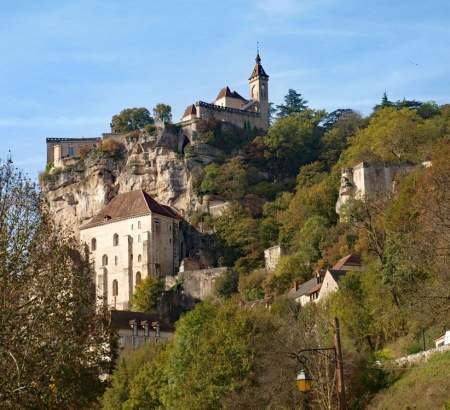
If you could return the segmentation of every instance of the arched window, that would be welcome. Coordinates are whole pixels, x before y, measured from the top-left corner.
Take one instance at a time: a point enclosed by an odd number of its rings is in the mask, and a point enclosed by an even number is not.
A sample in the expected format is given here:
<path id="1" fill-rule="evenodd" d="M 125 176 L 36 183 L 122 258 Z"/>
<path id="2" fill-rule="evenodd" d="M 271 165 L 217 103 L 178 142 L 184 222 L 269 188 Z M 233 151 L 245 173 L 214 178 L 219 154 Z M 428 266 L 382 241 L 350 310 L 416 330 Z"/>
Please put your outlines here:
<path id="1" fill-rule="evenodd" d="M 138 286 L 141 281 L 141 273 L 139 272 L 137 272 L 136 275 L 135 285 Z"/>
<path id="2" fill-rule="evenodd" d="M 115 266 L 119 265 L 118 264 L 118 256 L 115 256 L 114 263 L 115 261 Z"/>
<path id="3" fill-rule="evenodd" d="M 141 236 L 139 233 L 138 237 L 138 241 L 140 244 L 141 240 Z"/>
<path id="4" fill-rule="evenodd" d="M 141 229 L 141 221 L 138 221 L 138 229 Z"/>
<path id="5" fill-rule="evenodd" d="M 142 261 L 142 257 L 139 253 L 138 258 L 138 262 L 141 262 Z"/>
<path id="6" fill-rule="evenodd" d="M 113 246 L 118 246 L 119 244 L 119 236 L 117 233 L 113 235 Z"/>
<path id="7" fill-rule="evenodd" d="M 106 254 L 102 256 L 102 264 L 103 266 L 107 266 L 108 264 L 108 257 Z"/>
<path id="8" fill-rule="evenodd" d="M 114 296 L 118 296 L 118 282 L 117 280 L 113 280 L 112 285 L 112 295 Z"/>
<path id="9" fill-rule="evenodd" d="M 96 238 L 92 238 L 91 241 L 91 251 L 95 251 L 97 246 L 97 243 Z"/>

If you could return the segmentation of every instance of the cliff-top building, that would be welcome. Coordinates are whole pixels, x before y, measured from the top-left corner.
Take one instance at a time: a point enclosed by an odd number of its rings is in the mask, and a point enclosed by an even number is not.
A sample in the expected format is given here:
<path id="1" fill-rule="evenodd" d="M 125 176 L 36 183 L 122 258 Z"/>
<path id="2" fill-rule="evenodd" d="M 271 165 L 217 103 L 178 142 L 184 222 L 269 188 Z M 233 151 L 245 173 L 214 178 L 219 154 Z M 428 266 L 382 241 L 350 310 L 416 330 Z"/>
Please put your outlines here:
<path id="1" fill-rule="evenodd" d="M 222 121 L 231 123 L 242 128 L 247 126 L 264 130 L 269 129 L 269 112 L 268 83 L 269 77 L 266 73 L 261 64 L 261 59 L 258 52 L 256 58 L 256 62 L 249 80 L 249 90 L 250 98 L 246 99 L 235 91 L 233 91 L 227 86 L 220 90 L 215 100 L 211 103 L 200 101 L 188 106 L 183 115 L 179 124 L 191 138 L 197 129 L 196 125 L 200 119 L 205 119 L 212 118 Z"/>
<path id="2" fill-rule="evenodd" d="M 101 212 L 80 228 L 81 241 L 88 246 L 95 272 L 96 294 L 97 300 L 114 309 L 127 310 L 136 285 L 149 275 L 161 277 L 168 275 L 174 275 L 178 270 L 180 260 L 181 250 L 179 226 L 181 217 L 169 207 L 160 204 L 144 191 L 139 190 L 117 195 L 105 206 Z"/>

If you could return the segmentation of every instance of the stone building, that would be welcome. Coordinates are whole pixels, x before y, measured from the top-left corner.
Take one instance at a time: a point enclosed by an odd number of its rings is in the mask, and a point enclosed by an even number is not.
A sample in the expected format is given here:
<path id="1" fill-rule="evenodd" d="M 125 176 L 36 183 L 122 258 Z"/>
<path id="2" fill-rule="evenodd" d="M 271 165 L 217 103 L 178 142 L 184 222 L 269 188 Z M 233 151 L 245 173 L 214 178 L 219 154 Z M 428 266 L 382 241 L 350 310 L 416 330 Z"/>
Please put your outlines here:
<path id="1" fill-rule="evenodd" d="M 339 289 L 339 283 L 342 278 L 346 275 L 348 271 L 360 271 L 363 269 L 361 260 L 359 256 L 354 254 L 351 254 L 339 260 L 331 269 L 328 269 L 324 277 L 319 291 L 317 296 L 317 300 L 323 300 L 331 294 L 335 292 Z"/>
<path id="2" fill-rule="evenodd" d="M 63 167 L 63 160 L 71 158 L 78 157 L 81 149 L 85 147 L 89 149 L 95 147 L 101 140 L 101 138 L 46 138 L 47 150 L 47 164 L 52 164 L 56 167 Z"/>
<path id="3" fill-rule="evenodd" d="M 261 64 L 261 59 L 258 52 L 256 59 L 256 63 L 249 79 L 249 90 L 250 98 L 246 99 L 235 91 L 233 91 L 227 86 L 220 90 L 215 100 L 211 103 L 200 101 L 188 106 L 185 111 L 179 124 L 192 142 L 195 138 L 195 134 L 197 130 L 197 124 L 200 119 L 204 119 L 213 118 L 217 120 L 231 123 L 242 128 L 247 127 L 260 129 L 266 131 L 269 127 L 269 110 L 268 85 L 269 76 L 266 73 Z"/>
<path id="4" fill-rule="evenodd" d="M 390 192 L 394 189 L 396 178 L 406 175 L 414 169 L 414 165 L 405 163 L 397 164 L 370 164 L 363 162 L 352 168 L 347 168 L 342 170 L 341 179 L 341 183 L 338 200 L 336 204 L 336 211 L 339 215 L 343 206 L 351 199 L 365 199 Z"/>
<path id="5" fill-rule="evenodd" d="M 293 287 L 287 294 L 288 298 L 292 299 L 297 303 L 303 306 L 311 302 L 317 302 L 324 299 L 330 294 L 337 291 L 339 287 L 339 282 L 341 278 L 345 276 L 348 271 L 362 271 L 362 267 L 361 258 L 355 254 L 350 254 L 340 259 L 331 269 L 326 270 L 322 269 L 315 272 L 314 277 L 305 282 L 301 283 L 295 282 Z"/>
<path id="6" fill-rule="evenodd" d="M 129 309 L 130 301 L 136 285 L 149 275 L 160 277 L 168 275 L 174 275 L 178 270 L 182 252 L 182 247 L 180 237 L 180 227 L 181 217 L 169 207 L 160 204 L 144 191 L 138 190 L 117 195 L 93 218 L 80 228 L 81 241 L 88 246 L 94 267 L 97 299 L 111 308 L 123 310 Z"/>

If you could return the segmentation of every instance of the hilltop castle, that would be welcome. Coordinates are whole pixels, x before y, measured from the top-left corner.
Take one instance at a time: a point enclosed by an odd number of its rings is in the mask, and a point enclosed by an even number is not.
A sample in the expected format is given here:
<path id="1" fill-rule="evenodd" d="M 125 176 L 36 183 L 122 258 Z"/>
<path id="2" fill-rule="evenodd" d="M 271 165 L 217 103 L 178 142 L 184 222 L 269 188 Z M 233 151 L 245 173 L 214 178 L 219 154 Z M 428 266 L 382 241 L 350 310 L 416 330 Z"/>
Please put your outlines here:
<path id="1" fill-rule="evenodd" d="M 198 122 L 203 119 L 209 119 L 213 118 L 217 120 L 230 123 L 241 128 L 255 128 L 266 132 L 269 127 L 269 114 L 268 83 L 269 77 L 262 66 L 259 53 L 257 53 L 253 70 L 248 80 L 250 99 L 245 98 L 235 91 L 226 86 L 220 90 L 215 100 L 211 103 L 200 101 L 190 105 L 186 108 L 179 124 L 183 131 L 183 137 L 186 141 L 191 143 L 195 142 Z M 78 157 L 81 149 L 98 146 L 102 139 L 114 138 L 119 140 L 123 135 L 106 133 L 97 138 L 47 138 L 47 163 L 51 163 L 56 167 L 63 167 L 66 161 Z"/>
<path id="2" fill-rule="evenodd" d="M 248 100 L 235 91 L 231 91 L 228 85 L 220 90 L 215 100 L 211 103 L 200 101 L 188 106 L 185 110 L 181 120 L 179 124 L 188 135 L 192 138 L 197 129 L 196 125 L 200 119 L 204 119 L 213 118 L 217 120 L 231 123 L 242 128 L 247 127 L 260 129 L 266 131 L 269 127 L 269 113 L 268 82 L 269 78 L 261 64 L 261 59 L 258 52 L 255 61 L 255 65 L 249 79 L 249 84 L 250 98 Z"/>

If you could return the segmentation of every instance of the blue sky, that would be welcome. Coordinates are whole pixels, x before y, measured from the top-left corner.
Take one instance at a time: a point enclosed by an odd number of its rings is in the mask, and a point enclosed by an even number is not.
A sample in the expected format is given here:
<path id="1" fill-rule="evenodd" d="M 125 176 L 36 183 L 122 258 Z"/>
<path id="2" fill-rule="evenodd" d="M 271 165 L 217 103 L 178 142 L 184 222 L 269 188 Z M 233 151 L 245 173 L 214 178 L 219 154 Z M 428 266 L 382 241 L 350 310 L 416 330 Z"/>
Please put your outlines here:
<path id="1" fill-rule="evenodd" d="M 391 99 L 411 98 L 450 103 L 450 2 L 446 0 L 382 0 L 372 1 L 350 0 L 131 0 L 73 0 L 0 0 L 0 158 L 4 159 L 10 149 L 14 161 L 33 178 L 45 165 L 45 137 L 97 136 L 108 130 L 111 116 L 126 107 L 141 106 L 152 108 L 158 101 L 172 105 L 175 119 L 179 118 L 185 106 L 197 100 L 213 100 L 220 88 L 227 85 L 247 96 L 247 79 L 254 63 L 256 41 L 260 41 L 263 64 L 270 77 L 270 100 L 279 104 L 289 87 L 301 92 L 313 108 L 353 108 L 367 114 L 386 89 Z"/>

